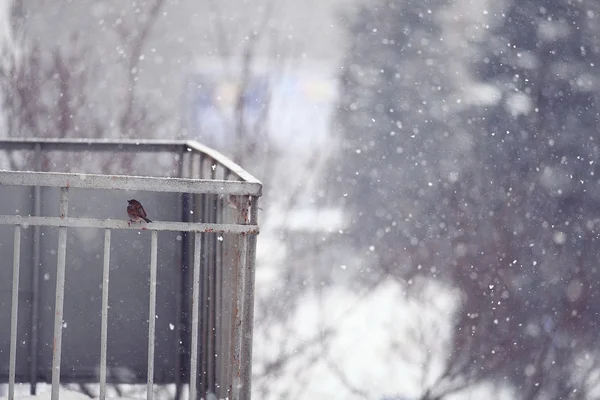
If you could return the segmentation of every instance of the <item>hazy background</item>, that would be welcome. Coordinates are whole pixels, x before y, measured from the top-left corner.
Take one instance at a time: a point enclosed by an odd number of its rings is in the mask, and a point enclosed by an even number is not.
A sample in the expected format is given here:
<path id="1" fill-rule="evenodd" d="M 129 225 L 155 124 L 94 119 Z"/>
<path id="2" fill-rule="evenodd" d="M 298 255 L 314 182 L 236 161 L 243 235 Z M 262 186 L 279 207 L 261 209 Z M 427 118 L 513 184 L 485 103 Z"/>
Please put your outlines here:
<path id="1" fill-rule="evenodd" d="M 160 0 L 137 1 L 4 1 L 0 12 L 2 112 L 3 136 L 16 137 L 191 138 L 219 148 L 264 182 L 258 257 L 253 392 L 257 399 L 328 399 L 427 400 L 488 398 L 533 400 L 600 398 L 598 221 L 600 186 L 598 179 L 600 108 L 600 4 L 595 0 L 274 1 Z M 107 172 L 128 173 L 130 165 L 104 166 Z M 15 168 L 27 168 L 23 160 L 1 160 Z"/>

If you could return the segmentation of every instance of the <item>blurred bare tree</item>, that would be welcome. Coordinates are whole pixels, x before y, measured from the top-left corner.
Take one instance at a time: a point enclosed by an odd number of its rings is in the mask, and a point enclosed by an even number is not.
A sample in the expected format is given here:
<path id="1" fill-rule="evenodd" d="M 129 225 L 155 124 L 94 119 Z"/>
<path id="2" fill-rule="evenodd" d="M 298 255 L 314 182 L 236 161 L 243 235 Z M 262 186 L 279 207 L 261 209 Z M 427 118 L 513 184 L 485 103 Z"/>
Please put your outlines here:
<path id="1" fill-rule="evenodd" d="M 591 398 L 595 385 L 590 377 L 598 371 L 597 299 L 600 294 L 591 283 L 597 280 L 598 236 L 597 164 L 600 153 L 598 143 L 598 70 L 595 66 L 600 62 L 600 49 L 595 39 L 600 34 L 599 5 L 593 1 L 569 2 L 532 0 L 511 3 L 495 29 L 491 30 L 477 46 L 480 54 L 472 66 L 475 76 L 495 91 L 497 101 L 485 107 L 474 107 L 464 117 L 472 127 L 473 168 L 465 172 L 447 196 L 454 208 L 448 221 L 453 228 L 454 247 L 461 249 L 455 260 L 455 280 L 465 291 L 463 322 L 457 328 L 477 327 L 477 333 L 456 343 L 459 348 L 477 346 L 479 356 L 463 361 L 470 364 L 473 372 L 485 370 L 491 375 L 508 377 L 524 399 L 561 398 Z"/>
<path id="2" fill-rule="evenodd" d="M 430 0 L 418 3 L 378 3 L 359 13 L 349 31 L 352 39 L 342 74 L 343 90 L 339 114 L 340 150 L 330 179 L 336 182 L 331 198 L 346 208 L 352 223 L 347 233 L 373 274 L 357 278 L 368 284 L 390 275 L 403 285 L 418 276 L 448 282 L 461 290 L 460 309 L 454 320 L 452 346 L 437 386 L 425 392 L 423 399 L 442 399 L 453 391 L 471 388 L 482 382 L 508 383 L 514 387 L 520 400 L 551 398 L 592 399 L 598 371 L 597 292 L 592 283 L 598 279 L 597 259 L 598 199 L 598 95 L 599 31 L 597 2 L 528 1 L 508 2 L 505 11 L 478 26 L 492 26 L 468 37 L 455 47 L 444 40 L 444 15 L 447 2 Z M 471 73 L 472 87 L 457 87 L 450 49 L 458 49 L 471 56 L 464 67 Z"/>
<path id="3" fill-rule="evenodd" d="M 70 138 L 151 137 L 158 128 L 164 115 L 158 105 L 150 103 L 136 91 L 141 55 L 164 0 L 156 0 L 131 9 L 112 28 L 112 33 L 120 39 L 122 66 L 126 79 L 123 85 L 124 93 L 112 106 L 120 114 L 118 128 L 102 105 L 115 100 L 103 97 L 103 88 L 106 84 L 105 76 L 110 70 L 101 68 L 103 62 L 94 55 L 93 38 L 81 34 L 75 26 L 67 34 L 67 42 L 42 40 L 39 36 L 30 34 L 27 7 L 22 1 L 14 1 L 12 8 L 11 24 L 13 28 L 11 38 L 2 48 L 2 60 L 0 72 L 1 102 L 8 137 L 34 138 Z M 57 158 L 45 155 L 41 168 L 58 170 L 71 167 L 86 168 L 81 155 L 61 155 Z M 33 168 L 33 158 L 21 159 L 20 165 L 13 155 L 10 159 L 13 168 Z M 58 7 L 60 12 L 68 16 L 70 5 L 59 1 L 52 7 Z M 105 160 L 99 169 L 115 171 L 113 160 Z M 124 156 L 121 167 L 131 171 L 131 157 Z"/>

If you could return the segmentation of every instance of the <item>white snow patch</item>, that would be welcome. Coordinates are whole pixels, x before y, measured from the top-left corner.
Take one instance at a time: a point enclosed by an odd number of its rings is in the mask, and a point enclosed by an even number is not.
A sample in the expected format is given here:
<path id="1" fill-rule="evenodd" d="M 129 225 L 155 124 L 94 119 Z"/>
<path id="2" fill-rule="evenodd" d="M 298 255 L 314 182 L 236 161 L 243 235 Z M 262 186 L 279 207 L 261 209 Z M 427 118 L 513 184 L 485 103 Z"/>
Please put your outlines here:
<path id="1" fill-rule="evenodd" d="M 578 76 L 575 82 L 578 90 L 587 92 L 597 90 L 598 88 L 598 80 L 593 74 L 585 73 Z"/>
<path id="2" fill-rule="evenodd" d="M 347 381 L 369 394 L 369 398 L 381 398 L 393 394 L 412 398 L 421 394 L 423 390 L 422 383 L 431 384 L 441 373 L 451 337 L 451 320 L 457 301 L 456 293 L 433 281 L 422 282 L 407 294 L 397 282 L 388 281 L 382 284 L 374 291 L 361 292 L 342 287 L 332 287 L 325 293 L 309 293 L 301 300 L 292 321 L 285 329 L 273 327 L 266 337 L 255 337 L 255 373 L 260 376 L 262 366 L 267 365 L 277 353 L 268 337 L 278 337 L 282 334 L 286 334 L 285 346 L 292 354 L 321 333 L 332 332 L 333 337 L 325 341 L 323 347 L 317 345 L 305 354 L 290 359 L 282 374 L 295 379 L 280 379 L 269 381 L 273 399 L 285 393 L 286 397 L 302 399 L 339 398 L 352 399 L 356 398 L 340 380 L 338 371 L 342 371 Z M 428 363 L 428 376 L 423 376 L 425 370 L 423 365 Z M 406 377 L 398 382 L 397 376 Z M 306 368 L 307 362 L 311 363 L 311 368 Z"/>
<path id="3" fill-rule="evenodd" d="M 566 239 L 567 237 L 565 233 L 561 231 L 556 231 L 553 236 L 553 240 L 556 244 L 560 245 L 564 245 L 566 243 Z"/>
<path id="4" fill-rule="evenodd" d="M 89 397 L 81 393 L 76 392 L 62 389 L 60 391 L 60 400 L 89 400 Z M 39 400 L 51 400 L 51 393 L 49 392 L 47 393 L 40 393 L 39 395 L 33 396 L 28 395 L 26 396 L 20 396 L 15 393 L 15 399 L 21 399 L 26 400 L 24 399 Z M 27 390 L 29 387 L 27 384 Z"/>
<path id="5" fill-rule="evenodd" d="M 502 96 L 501 91 L 494 85 L 479 83 L 470 85 L 466 88 L 464 94 L 465 100 L 468 104 L 479 105 L 493 105 L 497 104 L 500 100 Z"/>
<path id="6" fill-rule="evenodd" d="M 276 230 L 283 229 L 300 232 L 335 232 L 345 227 L 345 222 L 342 208 L 329 208 L 303 207 L 292 209 L 287 212 L 276 212 L 276 215 L 283 217 L 279 219 L 271 217 L 272 228 Z"/>
<path id="7" fill-rule="evenodd" d="M 532 102 L 529 96 L 523 93 L 515 93 L 508 96 L 506 100 L 506 106 L 509 111 L 514 118 L 520 115 L 527 115 L 531 111 L 533 107 Z"/>

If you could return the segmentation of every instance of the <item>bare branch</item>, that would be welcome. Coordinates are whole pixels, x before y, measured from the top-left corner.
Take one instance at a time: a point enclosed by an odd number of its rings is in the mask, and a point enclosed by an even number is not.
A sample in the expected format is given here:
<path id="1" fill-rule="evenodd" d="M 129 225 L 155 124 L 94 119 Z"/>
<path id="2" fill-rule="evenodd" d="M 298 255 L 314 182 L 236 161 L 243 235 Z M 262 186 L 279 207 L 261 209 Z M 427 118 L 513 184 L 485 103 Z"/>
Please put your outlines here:
<path id="1" fill-rule="evenodd" d="M 223 63 L 224 71 L 231 67 L 230 62 L 232 55 L 231 47 L 228 42 L 226 31 L 223 20 L 223 14 L 219 8 L 218 1 L 212 0 L 208 0 L 209 10 L 209 14 L 215 18 L 209 18 L 209 22 L 211 22 L 211 30 L 213 33 L 216 44 L 216 48 Z"/>
<path id="2" fill-rule="evenodd" d="M 351 383 L 344 372 L 340 368 L 329 356 L 326 359 L 326 363 L 329 368 L 339 380 L 348 391 L 354 395 L 366 399 L 370 399 L 371 397 L 367 392 L 360 389 Z"/>
<path id="3" fill-rule="evenodd" d="M 242 57 L 242 67 L 240 75 L 235 108 L 235 116 L 236 120 L 235 129 L 235 145 L 234 162 L 242 163 L 244 154 L 253 153 L 249 151 L 250 140 L 247 135 L 245 111 L 246 105 L 246 100 L 245 96 L 252 77 L 252 68 L 256 57 L 257 47 L 271 16 L 272 8 L 272 1 L 268 1 L 257 29 L 251 29 L 246 39 Z"/>
<path id="4" fill-rule="evenodd" d="M 134 112 L 135 100 L 139 71 L 139 65 L 144 47 L 151 31 L 155 24 L 161 10 L 165 3 L 165 0 L 155 0 L 150 7 L 145 15 L 139 28 L 135 33 L 128 32 L 124 29 L 122 24 L 118 26 L 120 35 L 129 51 L 129 55 L 126 66 L 127 68 L 127 89 L 125 103 L 121 118 L 121 134 L 126 138 L 130 138 L 134 134 L 131 130 L 136 115 Z"/>
<path id="5" fill-rule="evenodd" d="M 304 341 L 292 351 L 290 351 L 280 354 L 278 358 L 265 364 L 263 371 L 258 376 L 262 378 L 272 375 L 280 371 L 283 367 L 291 361 L 301 356 L 306 354 L 308 350 L 318 346 L 322 346 L 324 342 L 333 336 L 333 330 L 327 330 L 316 335 L 312 338 Z"/>

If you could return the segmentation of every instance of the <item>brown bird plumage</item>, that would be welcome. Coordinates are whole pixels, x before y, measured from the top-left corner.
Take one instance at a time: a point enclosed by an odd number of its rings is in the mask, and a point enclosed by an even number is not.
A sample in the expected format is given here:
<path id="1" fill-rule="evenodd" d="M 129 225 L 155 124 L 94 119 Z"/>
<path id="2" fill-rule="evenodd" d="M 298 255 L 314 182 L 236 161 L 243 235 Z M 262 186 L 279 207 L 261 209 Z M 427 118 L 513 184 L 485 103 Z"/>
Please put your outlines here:
<path id="1" fill-rule="evenodd" d="M 140 202 L 134 199 L 130 199 L 132 200 L 128 200 L 127 212 L 130 219 L 130 223 L 133 222 L 138 222 L 141 218 L 148 223 L 152 222 L 147 216 L 146 212 Z"/>

